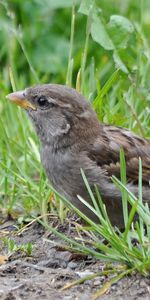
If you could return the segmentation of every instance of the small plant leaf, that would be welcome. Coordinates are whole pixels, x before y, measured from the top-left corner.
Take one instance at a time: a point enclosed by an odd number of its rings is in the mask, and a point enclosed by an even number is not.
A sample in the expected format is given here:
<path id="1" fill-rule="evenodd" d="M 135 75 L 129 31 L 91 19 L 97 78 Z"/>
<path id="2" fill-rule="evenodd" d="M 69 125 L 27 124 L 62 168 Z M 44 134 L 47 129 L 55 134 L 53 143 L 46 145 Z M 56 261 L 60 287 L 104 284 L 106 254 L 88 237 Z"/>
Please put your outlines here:
<path id="1" fill-rule="evenodd" d="M 131 22 L 126 18 L 122 16 L 118 15 L 112 15 L 108 24 L 107 23 L 107 27 L 109 34 L 109 35 L 113 41 L 113 45 L 114 44 L 116 48 L 125 48 L 127 47 L 127 43 L 129 39 L 130 35 L 134 30 L 134 28 Z"/>
<path id="2" fill-rule="evenodd" d="M 101 18 L 97 16 L 95 16 L 91 26 L 91 35 L 93 39 L 93 40 L 100 44 L 104 49 L 109 50 L 113 50 L 114 48 L 113 42 L 109 36 L 109 35 L 105 26 L 101 20 Z"/>
<path id="3" fill-rule="evenodd" d="M 91 8 L 95 3 L 95 1 L 93 0 L 82 0 L 79 8 L 78 12 L 82 14 L 89 15 L 90 10 Z"/>

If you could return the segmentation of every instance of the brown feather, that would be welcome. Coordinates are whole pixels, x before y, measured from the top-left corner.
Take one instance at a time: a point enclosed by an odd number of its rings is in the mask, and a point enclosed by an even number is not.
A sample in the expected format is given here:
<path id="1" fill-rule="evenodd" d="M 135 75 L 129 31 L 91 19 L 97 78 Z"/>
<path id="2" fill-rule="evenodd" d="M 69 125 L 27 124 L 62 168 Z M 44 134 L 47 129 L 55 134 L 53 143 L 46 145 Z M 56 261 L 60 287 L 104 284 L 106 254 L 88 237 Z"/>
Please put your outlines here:
<path id="1" fill-rule="evenodd" d="M 120 178 L 120 166 L 119 155 L 121 147 L 124 151 L 126 160 L 126 169 L 128 182 L 138 182 L 139 164 L 139 157 L 142 159 L 143 182 L 149 183 L 150 179 L 150 140 L 147 140 L 135 135 L 129 131 L 125 129 L 117 127 L 106 125 L 102 125 L 100 135 L 94 144 L 91 150 L 90 154 L 90 158 L 96 161 L 98 165 L 102 167 L 106 171 L 109 176 L 115 175 L 116 177 Z"/>

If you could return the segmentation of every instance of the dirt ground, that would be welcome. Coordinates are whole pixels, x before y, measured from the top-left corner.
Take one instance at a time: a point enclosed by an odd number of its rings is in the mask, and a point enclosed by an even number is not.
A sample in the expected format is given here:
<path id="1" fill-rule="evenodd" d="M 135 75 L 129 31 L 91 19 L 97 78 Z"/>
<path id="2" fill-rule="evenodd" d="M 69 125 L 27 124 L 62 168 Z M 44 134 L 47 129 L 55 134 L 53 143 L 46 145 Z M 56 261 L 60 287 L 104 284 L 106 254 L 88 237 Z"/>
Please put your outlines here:
<path id="1" fill-rule="evenodd" d="M 42 226 L 38 223 L 34 224 L 25 230 L 20 235 L 16 234 L 15 226 L 11 222 L 7 222 L 0 226 L 0 237 L 7 235 L 13 239 L 17 245 L 32 242 L 33 246 L 32 254 L 30 257 L 21 252 L 15 252 L 10 256 L 8 261 L 0 266 L 0 299 L 4 300 L 37 299 L 48 299 L 79 300 L 92 300 L 95 292 L 106 282 L 110 279 L 109 276 L 101 276 L 77 285 L 69 289 L 63 290 L 64 285 L 87 275 L 102 271 L 105 266 L 104 262 L 88 257 L 84 257 L 73 253 L 60 247 L 56 246 L 56 243 L 61 245 L 65 243 L 51 233 L 46 232 Z M 150 278 L 145 278 L 135 274 L 134 276 L 128 276 L 124 278 L 117 283 L 112 285 L 99 299 L 108 300 L 141 299 L 146 300 L 150 299 Z M 59 226 L 59 230 L 67 234 L 68 230 L 73 236 L 74 228 L 67 225 Z M 5 249 L 0 241 L 1 249 L 1 255 L 7 254 Z M 52 242 L 47 242 L 47 238 Z"/>

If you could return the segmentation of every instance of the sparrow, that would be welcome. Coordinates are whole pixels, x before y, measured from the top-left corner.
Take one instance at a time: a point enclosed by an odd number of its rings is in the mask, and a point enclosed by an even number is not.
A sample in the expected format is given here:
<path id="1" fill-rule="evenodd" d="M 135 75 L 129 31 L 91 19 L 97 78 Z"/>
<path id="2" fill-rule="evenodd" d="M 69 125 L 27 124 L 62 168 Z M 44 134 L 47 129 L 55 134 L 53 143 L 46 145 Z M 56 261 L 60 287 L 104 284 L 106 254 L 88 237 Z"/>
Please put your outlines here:
<path id="1" fill-rule="evenodd" d="M 112 174 L 120 179 L 120 161 L 119 157 L 121 148 L 124 150 L 126 162 L 127 184 L 127 188 L 138 198 L 138 186 L 139 156 L 142 160 L 143 184 L 143 200 L 149 204 L 150 202 L 150 189 L 149 185 L 150 175 L 150 140 L 137 136 L 127 129 L 100 123 L 90 103 L 78 92 L 74 89 L 64 85 L 54 84 L 45 84 L 31 87 L 21 91 L 13 92 L 7 96 L 8 99 L 25 109 L 33 123 L 41 144 L 41 160 L 51 184 L 57 191 L 92 220 L 97 221 L 97 216 L 83 203 L 78 199 L 78 194 L 86 201 L 92 205 L 90 197 L 81 174 L 81 169 L 83 170 L 90 186 L 94 191 L 94 186 L 96 185 L 105 204 L 108 215 L 113 225 L 120 227 L 124 226 L 122 209 L 121 192 L 111 180 Z"/>

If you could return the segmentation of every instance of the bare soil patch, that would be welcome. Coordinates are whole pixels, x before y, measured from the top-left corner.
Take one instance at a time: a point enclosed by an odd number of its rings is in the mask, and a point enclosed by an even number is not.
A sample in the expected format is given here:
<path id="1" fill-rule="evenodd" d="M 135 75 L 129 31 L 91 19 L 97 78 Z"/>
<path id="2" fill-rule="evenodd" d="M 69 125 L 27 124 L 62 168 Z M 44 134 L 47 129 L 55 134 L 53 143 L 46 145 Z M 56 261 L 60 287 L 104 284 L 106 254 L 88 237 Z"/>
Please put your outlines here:
<path id="1" fill-rule="evenodd" d="M 83 300 L 91 300 L 93 295 L 110 277 L 104 276 L 98 277 L 92 280 L 88 280 L 81 284 L 65 290 L 62 290 L 64 285 L 92 273 L 99 272 L 105 267 L 105 263 L 94 259 L 91 257 L 86 257 L 78 255 L 55 245 L 57 243 L 63 246 L 64 242 L 51 233 L 45 232 L 44 228 L 39 224 L 34 224 L 22 233 L 20 235 L 16 234 L 15 226 L 6 222 L 0 229 L 0 236 L 6 235 L 12 238 L 17 245 L 32 242 L 33 246 L 32 256 L 28 257 L 24 252 L 16 252 L 11 255 L 7 263 L 0 266 L 0 299 L 6 300 L 33 299 L 44 299 Z M 106 300 L 135 299 L 141 299 L 146 300 L 150 299 L 150 278 L 145 278 L 136 274 L 133 276 L 127 276 L 111 287 L 100 299 Z M 75 230 L 66 224 L 63 226 L 59 225 L 59 230 L 64 233 L 69 234 L 72 236 L 75 234 Z M 6 254 L 6 249 L 2 245 L 1 240 L 1 254 Z M 46 240 L 47 238 L 51 240 L 51 244 Z"/>

